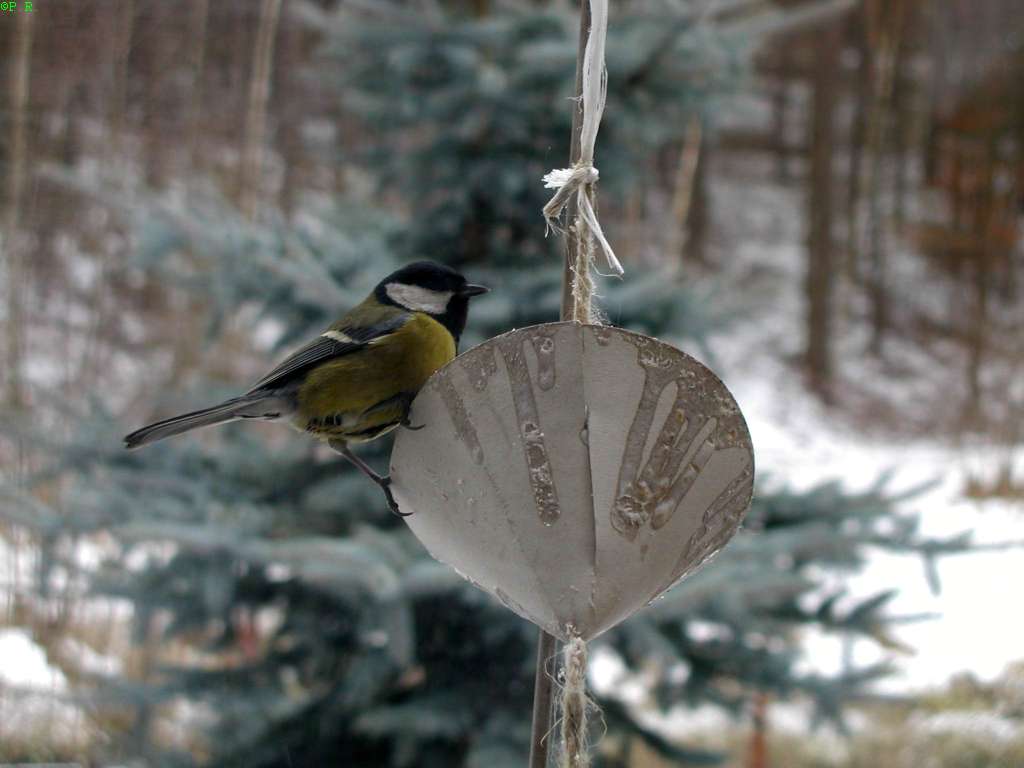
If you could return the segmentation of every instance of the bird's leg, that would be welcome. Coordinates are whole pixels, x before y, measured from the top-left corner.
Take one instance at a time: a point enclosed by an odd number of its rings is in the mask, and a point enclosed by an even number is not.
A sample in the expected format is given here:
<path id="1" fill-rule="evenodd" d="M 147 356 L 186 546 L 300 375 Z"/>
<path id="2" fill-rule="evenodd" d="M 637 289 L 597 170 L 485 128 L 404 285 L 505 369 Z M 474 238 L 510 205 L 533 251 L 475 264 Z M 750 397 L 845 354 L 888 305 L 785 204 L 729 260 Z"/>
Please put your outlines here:
<path id="1" fill-rule="evenodd" d="M 413 513 L 404 513 L 400 511 L 390 488 L 391 482 L 391 477 L 380 475 L 361 459 L 352 452 L 344 440 L 332 439 L 327 442 L 333 450 L 341 455 L 359 470 L 368 478 L 380 487 L 384 494 L 390 511 L 397 516 L 405 517 Z"/>
<path id="2" fill-rule="evenodd" d="M 400 423 L 401 426 L 412 431 L 418 431 L 425 428 L 426 424 L 412 425 L 407 414 Z"/>
<path id="3" fill-rule="evenodd" d="M 400 423 L 401 426 L 412 431 L 417 431 L 422 429 L 426 426 L 425 424 L 413 425 L 410 420 L 410 413 L 412 402 L 416 395 L 414 394 L 404 396 L 408 398 L 406 403 L 404 415 Z"/>

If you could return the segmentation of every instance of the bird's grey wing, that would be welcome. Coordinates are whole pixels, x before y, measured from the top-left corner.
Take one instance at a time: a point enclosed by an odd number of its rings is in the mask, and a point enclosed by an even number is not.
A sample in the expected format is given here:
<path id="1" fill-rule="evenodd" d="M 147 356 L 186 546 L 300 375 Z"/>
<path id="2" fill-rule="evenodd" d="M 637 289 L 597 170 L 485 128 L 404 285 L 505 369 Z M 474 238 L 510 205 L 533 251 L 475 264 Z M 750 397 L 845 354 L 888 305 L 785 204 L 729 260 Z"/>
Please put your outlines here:
<path id="1" fill-rule="evenodd" d="M 296 377 L 327 360 L 350 354 L 364 348 L 372 341 L 393 332 L 405 324 L 409 318 L 409 314 L 403 314 L 374 325 L 356 329 L 344 328 L 327 331 L 291 355 L 261 379 L 249 391 L 248 395 L 258 390 L 275 389 L 286 386 Z"/>

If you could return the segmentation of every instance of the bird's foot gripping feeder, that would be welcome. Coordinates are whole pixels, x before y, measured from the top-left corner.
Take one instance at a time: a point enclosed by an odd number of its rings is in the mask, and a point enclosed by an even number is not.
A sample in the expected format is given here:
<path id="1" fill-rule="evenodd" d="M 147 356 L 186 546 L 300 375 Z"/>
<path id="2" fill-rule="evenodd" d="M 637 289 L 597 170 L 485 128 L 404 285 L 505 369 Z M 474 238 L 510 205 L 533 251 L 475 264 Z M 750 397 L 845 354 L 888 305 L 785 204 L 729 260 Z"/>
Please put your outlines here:
<path id="1" fill-rule="evenodd" d="M 411 419 L 426 428 L 399 433 L 392 456 L 393 491 L 413 531 L 432 554 L 523 617 L 562 640 L 591 639 L 650 603 L 721 548 L 737 530 L 751 499 L 754 471 L 750 435 L 735 400 L 714 373 L 691 357 L 656 339 L 609 327 L 554 323 L 506 333 L 467 352 L 434 375 L 413 403 Z"/>

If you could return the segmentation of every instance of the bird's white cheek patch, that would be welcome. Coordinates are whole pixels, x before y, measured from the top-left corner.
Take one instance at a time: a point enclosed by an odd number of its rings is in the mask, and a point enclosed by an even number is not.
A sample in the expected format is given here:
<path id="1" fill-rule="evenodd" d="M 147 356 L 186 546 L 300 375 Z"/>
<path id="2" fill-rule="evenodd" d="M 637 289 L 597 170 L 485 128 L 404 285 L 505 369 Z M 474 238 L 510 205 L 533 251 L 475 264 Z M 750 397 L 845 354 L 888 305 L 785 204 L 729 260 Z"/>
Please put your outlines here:
<path id="1" fill-rule="evenodd" d="M 433 314 L 442 314 L 446 311 L 448 303 L 453 295 L 452 291 L 437 291 L 421 287 L 399 283 L 388 283 L 386 287 L 386 293 L 396 303 L 408 309 Z"/>

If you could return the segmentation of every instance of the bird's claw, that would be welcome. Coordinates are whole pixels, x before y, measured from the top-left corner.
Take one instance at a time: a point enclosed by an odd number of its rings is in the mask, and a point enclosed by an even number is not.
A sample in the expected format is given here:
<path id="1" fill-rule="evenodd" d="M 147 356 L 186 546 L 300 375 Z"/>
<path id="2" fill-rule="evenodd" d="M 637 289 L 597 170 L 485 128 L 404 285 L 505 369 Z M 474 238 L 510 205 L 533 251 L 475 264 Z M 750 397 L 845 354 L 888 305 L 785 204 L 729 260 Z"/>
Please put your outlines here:
<path id="1" fill-rule="evenodd" d="M 332 439 L 327 442 L 333 450 L 340 454 L 383 491 L 390 511 L 397 516 L 406 517 L 412 514 L 401 512 L 390 488 L 392 481 L 389 475 L 383 476 L 374 471 L 371 467 L 352 453 L 345 441 L 337 439 Z"/>
<path id="2" fill-rule="evenodd" d="M 392 481 L 390 476 L 382 478 L 380 486 L 385 495 L 386 500 L 390 511 L 395 515 L 404 518 L 412 515 L 414 513 L 404 513 L 400 511 L 397 502 L 392 494 L 391 487 Z"/>
<path id="3" fill-rule="evenodd" d="M 401 422 L 401 426 L 412 431 L 418 431 L 425 428 L 426 424 L 412 425 L 408 419 L 406 419 Z"/>

